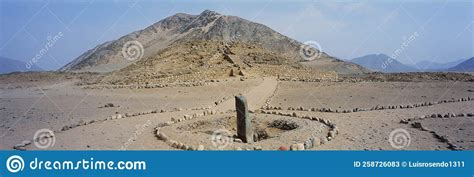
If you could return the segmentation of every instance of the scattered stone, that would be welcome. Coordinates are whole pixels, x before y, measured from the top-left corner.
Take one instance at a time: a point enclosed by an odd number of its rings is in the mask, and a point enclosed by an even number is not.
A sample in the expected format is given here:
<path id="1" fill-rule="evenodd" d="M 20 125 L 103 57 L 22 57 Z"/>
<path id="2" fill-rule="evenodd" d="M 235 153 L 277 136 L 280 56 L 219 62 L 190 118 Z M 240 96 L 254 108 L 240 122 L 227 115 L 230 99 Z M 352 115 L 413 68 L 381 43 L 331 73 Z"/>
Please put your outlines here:
<path id="1" fill-rule="evenodd" d="M 80 120 L 78 124 L 80 126 L 86 125 L 87 124 L 84 120 Z"/>
<path id="2" fill-rule="evenodd" d="M 422 129 L 423 128 L 421 122 L 416 122 L 412 123 L 412 125 L 415 129 L 416 128 Z"/>
<path id="3" fill-rule="evenodd" d="M 294 144 L 290 145 L 290 150 L 293 151 L 297 150 L 297 144 Z"/>
<path id="4" fill-rule="evenodd" d="M 323 137 L 320 139 L 321 145 L 323 144 L 326 144 L 328 141 L 329 140 L 325 137 Z"/>
<path id="5" fill-rule="evenodd" d="M 170 138 L 168 136 L 161 132 L 157 131 L 157 135 L 158 139 L 163 140 L 161 141 L 166 141 Z"/>
<path id="6" fill-rule="evenodd" d="M 13 148 L 13 149 L 18 150 L 23 150 L 21 151 L 25 150 L 26 150 L 26 149 L 25 145 L 21 144 L 16 144 L 18 145 L 14 145 Z"/>
<path id="7" fill-rule="evenodd" d="M 196 147 L 195 147 L 191 145 L 192 146 L 189 146 L 187 150 L 191 151 L 195 151 L 196 149 Z"/>
<path id="8" fill-rule="evenodd" d="M 176 148 L 178 144 L 179 143 L 174 140 L 170 140 L 169 142 L 170 146 L 175 147 Z"/>
<path id="9" fill-rule="evenodd" d="M 400 119 L 400 123 L 404 124 L 408 124 L 409 123 L 406 119 L 402 119 L 401 121 Z"/>
<path id="10" fill-rule="evenodd" d="M 295 143 L 297 144 L 293 144 L 290 146 L 290 150 L 293 151 L 304 150 L 304 144 L 302 143 Z"/>
<path id="11" fill-rule="evenodd" d="M 202 151 L 205 150 L 204 146 L 202 145 L 198 145 L 197 149 L 198 151 Z"/>
<path id="12" fill-rule="evenodd" d="M 297 150 L 305 150 L 305 147 L 303 143 L 297 143 Z"/>
<path id="13" fill-rule="evenodd" d="M 116 106 L 112 103 L 108 103 L 104 105 L 105 108 L 114 107 Z"/>
<path id="14" fill-rule="evenodd" d="M 68 126 L 63 126 L 61 130 L 62 131 L 70 130 L 68 129 L 71 127 Z"/>
<path id="15" fill-rule="evenodd" d="M 315 137 L 311 139 L 312 141 L 313 146 L 317 146 L 321 145 L 321 139 L 317 137 Z"/>
<path id="16" fill-rule="evenodd" d="M 306 140 L 304 143 L 304 148 L 307 149 L 311 149 L 313 147 L 312 140 Z"/>
<path id="17" fill-rule="evenodd" d="M 440 139 L 441 142 L 449 142 L 448 137 L 446 136 L 438 136 L 437 135 L 438 139 Z"/>
<path id="18" fill-rule="evenodd" d="M 334 131 L 329 131 L 328 134 L 328 138 L 334 139 L 336 134 Z"/>
<path id="19" fill-rule="evenodd" d="M 187 120 L 191 119 L 191 116 L 187 115 L 185 115 L 183 116 L 185 120 Z"/>
<path id="20" fill-rule="evenodd" d="M 297 117 L 297 113 L 295 112 L 293 112 L 292 115 L 293 117 Z"/>
<path id="21" fill-rule="evenodd" d="M 25 140 L 20 143 L 26 146 L 31 144 L 31 141 L 29 140 Z"/>
<path id="22" fill-rule="evenodd" d="M 178 149 L 182 149 L 184 146 L 184 144 L 182 142 L 178 142 L 177 147 Z"/>

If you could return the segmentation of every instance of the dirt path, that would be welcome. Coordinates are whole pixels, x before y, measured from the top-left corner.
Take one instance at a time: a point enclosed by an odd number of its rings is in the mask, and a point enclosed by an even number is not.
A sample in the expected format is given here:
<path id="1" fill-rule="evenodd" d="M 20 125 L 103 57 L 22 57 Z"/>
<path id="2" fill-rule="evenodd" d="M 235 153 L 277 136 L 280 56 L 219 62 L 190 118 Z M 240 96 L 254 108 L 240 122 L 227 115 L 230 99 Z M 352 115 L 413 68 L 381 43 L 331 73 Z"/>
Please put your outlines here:
<path id="1" fill-rule="evenodd" d="M 278 82 L 275 77 L 265 77 L 260 85 L 257 86 L 252 89 L 249 92 L 242 94 L 246 97 L 249 108 L 249 110 L 256 110 L 260 108 L 264 105 L 266 100 L 273 95 L 274 92 L 277 87 Z M 219 112 L 225 112 L 229 110 L 234 110 L 235 108 L 235 101 L 232 97 L 232 99 L 229 99 L 222 103 L 218 105 L 215 109 Z"/>

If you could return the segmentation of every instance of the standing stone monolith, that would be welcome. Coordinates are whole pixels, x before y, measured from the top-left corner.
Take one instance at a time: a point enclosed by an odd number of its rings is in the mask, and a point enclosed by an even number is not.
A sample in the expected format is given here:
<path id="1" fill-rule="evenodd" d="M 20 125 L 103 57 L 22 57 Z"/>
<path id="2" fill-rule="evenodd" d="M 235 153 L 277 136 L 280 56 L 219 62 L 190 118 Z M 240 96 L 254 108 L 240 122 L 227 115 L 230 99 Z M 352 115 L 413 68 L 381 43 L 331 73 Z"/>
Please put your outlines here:
<path id="1" fill-rule="evenodd" d="M 251 119 L 249 115 L 247 102 L 244 96 L 235 96 L 236 103 L 237 121 L 237 137 L 241 139 L 243 142 L 248 143 L 253 142 L 253 130 L 252 128 Z"/>

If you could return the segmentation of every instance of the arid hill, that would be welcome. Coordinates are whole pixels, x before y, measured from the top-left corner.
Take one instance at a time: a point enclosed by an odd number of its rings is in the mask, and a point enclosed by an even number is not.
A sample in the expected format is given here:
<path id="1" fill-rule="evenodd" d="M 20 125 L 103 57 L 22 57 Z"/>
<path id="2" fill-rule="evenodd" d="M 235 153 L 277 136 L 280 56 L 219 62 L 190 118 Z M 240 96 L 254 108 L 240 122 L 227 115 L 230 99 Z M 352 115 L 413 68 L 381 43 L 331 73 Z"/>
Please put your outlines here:
<path id="1" fill-rule="evenodd" d="M 119 70 L 141 60 L 145 60 L 151 58 L 158 58 L 159 53 L 167 48 L 174 47 L 179 47 L 195 41 L 217 41 L 222 43 L 237 42 L 257 48 L 264 51 L 254 57 L 256 61 L 268 62 L 263 64 L 288 63 L 305 62 L 304 64 L 317 71 L 333 71 L 345 73 L 360 73 L 367 72 L 367 70 L 357 65 L 339 60 L 315 49 L 314 50 L 319 56 L 315 61 L 308 62 L 301 56 L 300 50 L 303 44 L 279 33 L 264 25 L 253 22 L 234 16 L 230 16 L 222 15 L 216 12 L 207 10 L 198 15 L 192 15 L 180 13 L 166 18 L 142 30 L 131 33 L 116 40 L 104 43 L 86 52 L 59 70 L 66 71 L 82 72 L 86 71 L 97 72 L 110 72 Z M 138 41 L 143 47 L 143 56 L 136 60 L 131 61 L 124 58 L 122 54 L 122 48 L 128 41 Z M 186 53 L 185 57 L 197 56 L 200 54 L 192 53 Z M 217 51 L 214 49 L 200 52 L 212 53 Z M 184 70 L 187 68 L 175 68 L 178 70 Z M 274 58 L 279 61 L 273 61 Z"/>
<path id="2" fill-rule="evenodd" d="M 163 83 L 188 82 L 202 82 L 214 79 L 223 79 L 235 76 L 245 77 L 252 76 L 276 76 L 284 78 L 303 78 L 325 80 L 334 80 L 338 77 L 336 72 L 322 72 L 304 66 L 299 62 L 292 60 L 278 53 L 267 50 L 261 46 L 247 43 L 209 40 L 210 41 L 197 41 L 178 43 L 171 46 L 154 56 L 143 59 L 123 69 L 109 73 L 105 78 L 103 84 L 126 85 L 145 85 Z"/>

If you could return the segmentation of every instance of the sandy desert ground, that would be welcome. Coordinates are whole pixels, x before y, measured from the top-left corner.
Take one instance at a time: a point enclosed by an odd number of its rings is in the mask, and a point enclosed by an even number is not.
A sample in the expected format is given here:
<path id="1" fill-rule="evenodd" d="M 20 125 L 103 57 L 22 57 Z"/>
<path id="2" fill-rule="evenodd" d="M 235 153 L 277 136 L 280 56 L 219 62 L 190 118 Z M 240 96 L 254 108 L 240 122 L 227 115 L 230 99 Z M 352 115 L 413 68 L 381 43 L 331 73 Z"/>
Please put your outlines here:
<path id="1" fill-rule="evenodd" d="M 474 86 L 473 82 L 457 81 L 390 82 L 315 82 L 283 81 L 273 77 L 258 77 L 243 79 L 232 77 L 228 79 L 216 80 L 202 86 L 188 87 L 177 86 L 161 88 L 135 89 L 109 89 L 105 88 L 93 89 L 76 85 L 75 81 L 66 79 L 11 82 L 7 79 L 2 79 L 0 94 L 0 118 L 1 149 L 17 149 L 21 150 L 40 149 L 158 150 L 199 149 L 213 150 L 217 149 L 236 150 L 276 150 L 282 148 L 317 150 L 393 150 L 402 149 L 425 150 L 451 150 L 474 149 L 474 119 Z M 259 133 L 257 142 L 244 143 L 232 136 L 235 131 L 235 118 L 234 95 L 243 94 L 247 99 L 252 116 Z M 35 134 L 42 129 L 54 130 L 54 137 L 42 139 L 35 139 Z M 400 129 L 409 132 L 399 139 L 394 134 Z M 220 135 L 216 141 L 216 131 L 224 131 L 229 137 Z M 35 145 L 41 143 L 46 143 L 47 147 Z"/>

